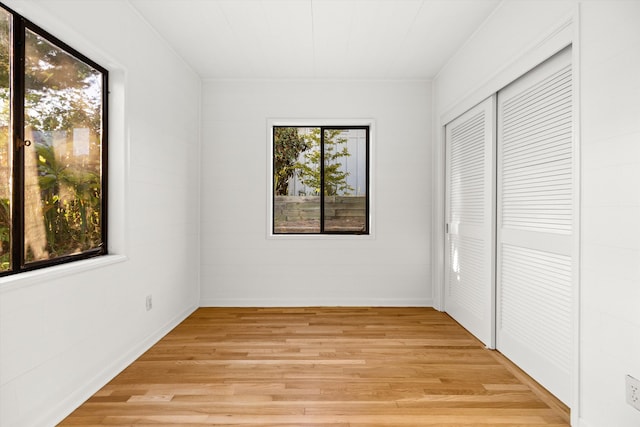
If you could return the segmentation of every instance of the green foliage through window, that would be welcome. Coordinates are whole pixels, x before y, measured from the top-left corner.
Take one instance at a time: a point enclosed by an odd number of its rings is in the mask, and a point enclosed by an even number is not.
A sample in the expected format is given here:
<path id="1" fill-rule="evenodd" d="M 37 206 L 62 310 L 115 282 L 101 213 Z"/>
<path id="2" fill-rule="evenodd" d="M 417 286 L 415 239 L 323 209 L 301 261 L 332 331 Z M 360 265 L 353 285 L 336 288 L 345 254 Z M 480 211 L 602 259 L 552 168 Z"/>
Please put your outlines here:
<path id="1" fill-rule="evenodd" d="M 0 7 L 0 263 L 0 273 L 14 273 L 29 269 L 106 253 L 106 196 L 104 189 L 106 178 L 106 109 L 107 71 L 79 53 L 10 10 Z"/>

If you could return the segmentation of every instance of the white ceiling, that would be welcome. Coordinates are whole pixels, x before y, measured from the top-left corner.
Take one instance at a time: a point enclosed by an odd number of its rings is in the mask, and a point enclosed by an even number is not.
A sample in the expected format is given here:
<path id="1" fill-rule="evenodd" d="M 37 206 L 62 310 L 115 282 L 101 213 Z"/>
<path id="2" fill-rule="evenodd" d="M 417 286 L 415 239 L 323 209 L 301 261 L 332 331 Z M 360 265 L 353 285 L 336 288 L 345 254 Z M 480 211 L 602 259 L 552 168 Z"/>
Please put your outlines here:
<path id="1" fill-rule="evenodd" d="M 188 63 L 205 79 L 431 79 L 437 73 L 499 4 L 500 0 L 131 0 L 129 1 L 175 50 Z"/>

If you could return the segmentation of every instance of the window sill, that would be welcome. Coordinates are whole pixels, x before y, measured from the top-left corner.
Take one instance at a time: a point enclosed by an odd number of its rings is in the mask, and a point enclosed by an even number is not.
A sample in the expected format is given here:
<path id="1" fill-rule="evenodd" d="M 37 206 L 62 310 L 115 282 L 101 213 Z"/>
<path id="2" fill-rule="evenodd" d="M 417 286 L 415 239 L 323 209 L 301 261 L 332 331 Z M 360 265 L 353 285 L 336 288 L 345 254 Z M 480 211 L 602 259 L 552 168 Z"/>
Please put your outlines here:
<path id="1" fill-rule="evenodd" d="M 123 255 L 107 255 L 98 257 L 69 263 L 17 274 L 0 278 L 0 294 L 3 294 L 47 281 L 77 274 L 83 272 L 126 261 L 128 258 Z"/>
<path id="2" fill-rule="evenodd" d="M 375 240 L 373 233 L 367 234 L 310 234 L 276 234 L 270 233 L 266 236 L 268 240 Z"/>

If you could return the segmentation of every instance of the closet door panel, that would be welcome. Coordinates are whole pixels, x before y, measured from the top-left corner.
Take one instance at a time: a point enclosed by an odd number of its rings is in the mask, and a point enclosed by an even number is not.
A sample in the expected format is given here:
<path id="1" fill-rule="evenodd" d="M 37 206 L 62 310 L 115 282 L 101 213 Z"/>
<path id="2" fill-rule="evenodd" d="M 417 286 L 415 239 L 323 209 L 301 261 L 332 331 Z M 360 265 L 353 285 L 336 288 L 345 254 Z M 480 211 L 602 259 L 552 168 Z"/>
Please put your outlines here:
<path id="1" fill-rule="evenodd" d="M 497 266 L 497 348 L 504 354 L 564 402 L 570 402 L 570 376 L 572 357 L 572 328 L 573 198 L 572 72 L 571 67 L 571 49 L 567 48 L 498 93 L 498 145 Z"/>
<path id="2" fill-rule="evenodd" d="M 446 125 L 447 187 L 447 228 L 445 309 L 452 317 L 489 347 L 494 348 L 495 334 L 494 277 L 493 258 L 495 237 L 494 216 L 495 199 L 494 195 L 495 121 L 495 97 L 491 97 Z"/>

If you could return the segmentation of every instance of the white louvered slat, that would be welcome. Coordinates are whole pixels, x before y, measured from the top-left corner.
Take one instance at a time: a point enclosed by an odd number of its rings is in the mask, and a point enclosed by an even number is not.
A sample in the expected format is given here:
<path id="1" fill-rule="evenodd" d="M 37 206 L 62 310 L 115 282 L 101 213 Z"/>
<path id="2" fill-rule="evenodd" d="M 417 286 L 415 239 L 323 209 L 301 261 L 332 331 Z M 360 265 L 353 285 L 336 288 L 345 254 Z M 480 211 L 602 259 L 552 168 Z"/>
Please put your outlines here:
<path id="1" fill-rule="evenodd" d="M 482 279 L 486 276 L 485 271 L 487 267 L 485 264 L 484 245 L 482 240 L 468 237 L 456 236 L 452 236 L 452 240 L 450 245 L 451 259 L 454 260 L 453 271 L 450 277 L 450 296 L 456 300 L 465 309 L 474 315 L 480 318 L 486 316 L 482 311 L 486 308 L 483 302 L 483 286 Z"/>
<path id="2" fill-rule="evenodd" d="M 571 339 L 571 257 L 553 254 L 503 244 L 502 250 L 501 277 L 502 281 L 501 298 L 502 312 L 500 326 L 504 332 L 519 337 L 526 337 L 526 342 L 562 368 L 568 371 L 571 360 L 569 343 Z"/>
<path id="3" fill-rule="evenodd" d="M 484 111 L 480 112 L 458 126 L 453 127 L 451 131 L 451 169 L 449 186 L 450 190 L 450 208 L 451 220 L 455 222 L 464 222 L 472 224 L 482 224 L 484 220 L 484 183 L 483 179 L 485 155 L 484 150 L 484 126 L 485 120 Z"/>
<path id="4" fill-rule="evenodd" d="M 568 48 L 498 93 L 498 205 L 497 284 L 498 302 L 497 325 L 497 348 L 564 402 L 569 402 L 570 386 L 573 293 L 572 288 L 573 255 L 571 242 L 574 226 L 573 135 L 571 50 Z"/>
<path id="5" fill-rule="evenodd" d="M 571 197 L 572 179 L 571 171 L 572 163 L 572 148 L 571 77 L 569 65 L 523 92 L 512 96 L 504 103 L 501 139 L 502 153 L 502 226 L 556 232 L 570 233 L 572 221 Z"/>

